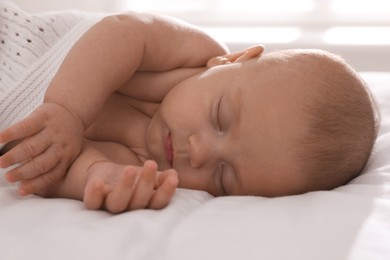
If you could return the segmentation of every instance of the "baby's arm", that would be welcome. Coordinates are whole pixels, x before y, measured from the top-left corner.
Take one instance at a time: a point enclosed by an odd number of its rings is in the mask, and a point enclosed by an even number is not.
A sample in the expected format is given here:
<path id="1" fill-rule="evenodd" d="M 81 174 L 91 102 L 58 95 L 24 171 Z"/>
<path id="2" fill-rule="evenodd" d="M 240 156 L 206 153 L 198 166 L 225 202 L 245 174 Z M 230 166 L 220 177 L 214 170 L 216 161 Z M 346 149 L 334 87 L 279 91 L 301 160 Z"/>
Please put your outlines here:
<path id="1" fill-rule="evenodd" d="M 86 140 L 84 142 L 82 152 L 72 165 L 65 177 L 60 181 L 44 190 L 42 190 L 37 194 L 46 197 L 58 197 L 83 200 L 85 205 L 89 209 L 105 209 L 110 212 L 115 213 L 143 208 L 159 209 L 165 207 L 170 201 L 175 191 L 178 184 L 178 177 L 176 171 L 172 169 L 161 172 L 157 170 L 157 166 L 155 162 L 151 161 L 146 161 L 142 167 L 127 164 L 128 158 L 125 159 L 123 155 L 129 153 L 128 149 L 121 145 L 116 143 L 106 142 L 95 142 Z"/>
<path id="2" fill-rule="evenodd" d="M 156 72 L 167 71 L 181 67 L 200 67 L 205 66 L 209 58 L 225 52 L 223 48 L 217 42 L 201 31 L 184 23 L 161 16 L 145 14 L 131 13 L 127 15 L 111 16 L 104 19 L 86 33 L 75 45 L 67 56 L 60 70 L 55 77 L 45 96 L 45 102 L 54 102 L 61 105 L 71 111 L 79 117 L 85 126 L 89 126 L 100 110 L 109 95 L 121 88 L 133 75 L 137 71 L 147 71 Z"/>
<path id="3" fill-rule="evenodd" d="M 68 54 L 50 85 L 46 94 L 44 104 L 24 120 L 0 133 L 0 143 L 6 143 L 16 140 L 25 140 L 0 158 L 0 167 L 5 168 L 16 163 L 23 164 L 7 174 L 7 178 L 11 181 L 20 181 L 25 182 L 24 188 L 21 193 L 26 194 L 33 193 L 51 184 L 60 178 L 80 151 L 83 132 L 93 121 L 109 95 L 116 91 L 128 81 L 136 71 L 149 71 L 153 72 L 166 71 L 181 67 L 204 67 L 210 57 L 225 53 L 225 49 L 221 45 L 199 30 L 184 23 L 164 17 L 146 14 L 131 13 L 127 15 L 109 16 L 91 28 L 75 45 Z"/>

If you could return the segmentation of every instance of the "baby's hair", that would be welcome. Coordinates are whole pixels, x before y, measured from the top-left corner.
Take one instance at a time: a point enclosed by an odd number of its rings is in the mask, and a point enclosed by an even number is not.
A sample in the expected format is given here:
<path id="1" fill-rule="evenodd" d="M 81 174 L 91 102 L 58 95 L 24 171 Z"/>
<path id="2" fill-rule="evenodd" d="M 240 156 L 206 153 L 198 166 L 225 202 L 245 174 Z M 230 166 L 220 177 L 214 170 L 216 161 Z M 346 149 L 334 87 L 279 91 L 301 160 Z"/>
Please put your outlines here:
<path id="1" fill-rule="evenodd" d="M 294 60 L 302 70 L 310 74 L 311 82 L 313 91 L 305 102 L 304 106 L 307 124 L 307 129 L 301 138 L 298 150 L 299 159 L 302 163 L 301 168 L 307 178 L 308 190 L 328 190 L 345 184 L 357 176 L 364 168 L 371 154 L 377 134 L 379 117 L 375 103 L 365 83 L 360 77 L 343 59 L 336 55 L 323 51 L 313 50 L 294 53 Z"/>

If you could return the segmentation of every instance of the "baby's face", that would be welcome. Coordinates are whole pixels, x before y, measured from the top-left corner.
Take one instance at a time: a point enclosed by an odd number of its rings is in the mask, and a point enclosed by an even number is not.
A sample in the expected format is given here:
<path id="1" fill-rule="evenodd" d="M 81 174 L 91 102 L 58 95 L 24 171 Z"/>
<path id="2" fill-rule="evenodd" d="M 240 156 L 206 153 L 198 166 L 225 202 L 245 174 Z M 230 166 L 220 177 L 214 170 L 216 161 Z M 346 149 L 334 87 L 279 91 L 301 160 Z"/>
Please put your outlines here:
<path id="1" fill-rule="evenodd" d="M 304 186 L 304 178 L 300 174 L 298 164 L 294 156 L 301 131 L 302 113 L 300 103 L 303 98 L 299 88 L 299 80 L 280 74 L 276 68 L 268 69 L 261 59 L 247 62 L 216 66 L 201 74 L 184 81 L 171 90 L 163 101 L 158 111 L 152 119 L 146 138 L 149 153 L 162 169 L 174 168 L 179 172 L 180 187 L 207 191 L 215 196 L 228 195 L 245 195 L 276 196 L 293 194 Z"/>

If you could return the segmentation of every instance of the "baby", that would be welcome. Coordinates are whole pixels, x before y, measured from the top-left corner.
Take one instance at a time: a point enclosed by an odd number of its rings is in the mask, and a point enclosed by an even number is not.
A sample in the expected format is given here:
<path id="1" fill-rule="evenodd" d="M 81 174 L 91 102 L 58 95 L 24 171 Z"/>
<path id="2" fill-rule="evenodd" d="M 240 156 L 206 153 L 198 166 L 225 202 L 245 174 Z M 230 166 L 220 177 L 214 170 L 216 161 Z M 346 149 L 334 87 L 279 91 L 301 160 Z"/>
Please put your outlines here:
<path id="1" fill-rule="evenodd" d="M 263 46 L 254 46 L 240 52 L 227 54 L 224 47 L 201 31 L 179 21 L 156 15 L 132 13 L 124 15 L 108 16 L 89 29 L 71 49 L 46 91 L 44 103 L 23 120 L 0 132 L 0 143 L 10 143 L 4 155 L 0 157 L 0 167 L 4 168 L 21 163 L 5 175 L 9 182 L 22 182 L 19 190 L 22 195 L 34 193 L 47 197 L 62 197 L 83 200 L 88 209 L 105 209 L 114 213 L 143 208 L 161 209 L 169 203 L 177 187 L 208 191 L 213 196 L 248 195 L 272 197 L 299 194 L 311 191 L 332 189 L 348 182 L 362 171 L 370 155 L 377 133 L 376 110 L 371 96 L 364 83 L 353 69 L 337 56 L 321 50 L 285 50 L 263 54 Z"/>

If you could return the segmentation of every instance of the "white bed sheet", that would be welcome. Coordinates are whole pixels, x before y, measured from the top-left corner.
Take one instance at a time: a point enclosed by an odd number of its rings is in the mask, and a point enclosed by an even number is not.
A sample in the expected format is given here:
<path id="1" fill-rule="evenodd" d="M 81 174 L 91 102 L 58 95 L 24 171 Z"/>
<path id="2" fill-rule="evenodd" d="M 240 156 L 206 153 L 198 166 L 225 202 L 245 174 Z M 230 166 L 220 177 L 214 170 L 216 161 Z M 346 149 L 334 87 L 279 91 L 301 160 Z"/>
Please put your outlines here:
<path id="1" fill-rule="evenodd" d="M 178 190 L 171 204 L 161 211 L 143 210 L 116 215 L 100 211 L 86 211 L 81 202 L 62 199 L 44 199 L 33 195 L 23 199 L 17 195 L 15 187 L 7 185 L 0 173 L 0 260 L 27 259 L 105 259 L 160 259 L 164 260 L 203 259 L 251 259 L 328 260 L 349 259 L 386 260 L 390 259 L 390 73 L 362 73 L 374 93 L 382 112 L 382 125 L 373 156 L 363 174 L 347 185 L 331 191 L 314 192 L 302 195 L 270 199 L 255 197 L 231 197 L 215 198 L 204 192 L 185 190 Z"/>

